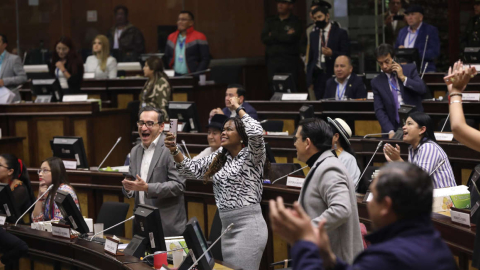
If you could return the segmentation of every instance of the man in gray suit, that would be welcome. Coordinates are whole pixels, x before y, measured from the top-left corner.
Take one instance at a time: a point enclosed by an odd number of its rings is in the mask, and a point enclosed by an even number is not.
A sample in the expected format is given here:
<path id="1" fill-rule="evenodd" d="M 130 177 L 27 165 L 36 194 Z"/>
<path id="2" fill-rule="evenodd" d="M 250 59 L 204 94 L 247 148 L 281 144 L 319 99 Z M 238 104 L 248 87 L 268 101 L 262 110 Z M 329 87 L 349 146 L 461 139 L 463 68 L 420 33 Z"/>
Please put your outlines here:
<path id="1" fill-rule="evenodd" d="M 178 171 L 174 166 L 174 161 L 170 152 L 164 145 L 164 141 L 165 135 L 161 134 L 164 128 L 164 116 L 161 111 L 156 108 L 147 106 L 141 109 L 139 115 L 139 121 L 137 122 L 138 130 L 141 140 L 141 144 L 137 145 L 131 149 L 129 170 L 130 174 L 136 178 L 135 180 L 124 179 L 122 182 L 124 195 L 129 198 L 135 196 L 135 210 L 139 204 L 146 204 L 159 208 L 164 235 L 165 237 L 182 235 L 184 231 L 186 223 L 186 215 L 184 201 L 185 179 L 179 175 Z"/>
<path id="2" fill-rule="evenodd" d="M 300 123 L 294 139 L 298 160 L 307 163 L 310 169 L 300 193 L 299 202 L 312 220 L 312 226 L 317 227 L 321 220 L 326 219 L 326 228 L 332 244 L 332 249 L 339 258 L 352 264 L 354 257 L 363 250 L 363 242 L 360 229 L 354 183 L 345 167 L 331 149 L 333 132 L 328 124 L 320 119 L 312 118 L 303 120 Z"/>
<path id="3" fill-rule="evenodd" d="M 6 47 L 8 46 L 8 41 L 6 36 L 0 33 L 0 87 L 6 87 L 13 91 L 15 95 L 14 101 L 20 101 L 21 99 L 18 88 L 16 89 L 17 86 L 26 82 L 27 78 L 22 62 L 19 56 L 11 54 L 6 51 Z"/>

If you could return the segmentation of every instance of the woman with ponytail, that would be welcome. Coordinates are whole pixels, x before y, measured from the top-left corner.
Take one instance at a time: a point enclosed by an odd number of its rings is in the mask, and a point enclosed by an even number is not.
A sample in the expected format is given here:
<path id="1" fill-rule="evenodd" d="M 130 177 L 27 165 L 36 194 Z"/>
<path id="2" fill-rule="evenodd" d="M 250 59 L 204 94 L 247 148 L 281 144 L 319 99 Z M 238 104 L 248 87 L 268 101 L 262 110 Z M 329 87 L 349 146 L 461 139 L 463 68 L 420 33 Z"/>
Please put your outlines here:
<path id="1" fill-rule="evenodd" d="M 34 197 L 26 169 L 22 161 L 12 154 L 0 154 L 0 182 L 2 183 L 9 184 L 11 190 L 15 201 L 15 204 L 22 213 L 27 210 L 34 201 Z"/>
<path id="2" fill-rule="evenodd" d="M 238 97 L 231 97 L 230 101 L 239 117 L 230 118 L 225 121 L 221 138 L 221 147 L 213 154 L 195 161 L 184 156 L 178 149 L 174 141 L 174 134 L 168 133 L 165 139 L 165 146 L 170 149 L 179 171 L 187 176 L 213 182 L 215 200 L 218 208 L 223 230 L 231 223 L 235 224 L 230 232 L 224 235 L 221 242 L 223 259 L 225 262 L 235 265 L 241 265 L 243 269 L 250 270 L 259 269 L 260 262 L 267 242 L 268 234 L 267 227 L 260 206 L 263 190 L 262 181 L 267 178 L 270 164 L 266 158 L 265 144 L 263 137 L 263 130 L 259 122 L 250 117 L 239 104 Z"/>

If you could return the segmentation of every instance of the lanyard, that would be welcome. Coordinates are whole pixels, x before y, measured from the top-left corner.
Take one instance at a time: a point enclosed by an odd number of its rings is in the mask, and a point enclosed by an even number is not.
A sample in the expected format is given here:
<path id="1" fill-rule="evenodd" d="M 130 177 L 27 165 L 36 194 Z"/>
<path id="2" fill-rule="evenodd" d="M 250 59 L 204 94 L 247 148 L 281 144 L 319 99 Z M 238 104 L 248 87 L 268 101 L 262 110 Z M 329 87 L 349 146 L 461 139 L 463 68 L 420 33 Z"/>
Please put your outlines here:
<path id="1" fill-rule="evenodd" d="M 339 87 L 340 87 L 340 83 L 337 84 L 337 100 L 342 100 L 342 98 L 344 95 L 346 88 L 348 84 L 348 80 L 345 84 L 344 88 L 343 86 L 343 90 L 341 93 Z"/>
<path id="2" fill-rule="evenodd" d="M 179 45 L 180 49 L 183 49 L 183 47 L 185 44 L 186 39 L 187 38 L 183 39 L 184 40 L 180 42 Z"/>
<path id="3" fill-rule="evenodd" d="M 389 80 L 388 79 L 390 85 L 395 91 L 399 92 L 399 89 L 393 85 L 393 82 L 392 84 L 390 77 Z"/>
<path id="4" fill-rule="evenodd" d="M 414 33 L 416 34 L 408 33 L 407 37 L 408 41 L 408 47 L 411 47 L 412 43 L 414 42 L 416 37 L 417 37 L 418 32 L 418 28 L 417 31 Z"/>

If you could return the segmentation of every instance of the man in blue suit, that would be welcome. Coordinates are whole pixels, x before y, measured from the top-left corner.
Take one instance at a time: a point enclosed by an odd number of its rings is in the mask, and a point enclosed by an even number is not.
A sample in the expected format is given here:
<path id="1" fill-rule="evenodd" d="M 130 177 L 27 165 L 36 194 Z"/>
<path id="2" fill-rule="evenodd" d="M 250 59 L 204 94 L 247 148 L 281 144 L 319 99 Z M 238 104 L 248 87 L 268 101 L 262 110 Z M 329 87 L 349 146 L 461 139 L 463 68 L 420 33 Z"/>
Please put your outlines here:
<path id="1" fill-rule="evenodd" d="M 426 91 L 425 84 L 419 76 L 416 70 L 416 66 L 412 64 L 400 65 L 393 60 L 394 54 L 394 50 L 392 46 L 388 44 L 381 44 L 375 51 L 377 62 L 380 66 L 383 73 L 379 75 L 371 81 L 371 85 L 374 96 L 374 107 L 376 116 L 381 126 L 382 133 L 389 133 L 389 138 L 393 137 L 396 131 L 401 125 L 398 110 L 402 104 L 414 105 L 418 111 L 423 111 L 422 100 L 422 96 Z"/>
<path id="2" fill-rule="evenodd" d="M 225 96 L 225 105 L 226 107 L 222 109 L 220 108 L 213 109 L 210 113 L 210 119 L 216 114 L 223 114 L 230 118 L 231 117 L 235 117 L 237 114 L 236 110 L 234 110 L 230 102 L 230 98 L 234 97 L 238 98 L 238 102 L 242 108 L 244 108 L 245 112 L 254 119 L 258 121 L 258 117 L 257 112 L 249 103 L 245 101 L 246 90 L 244 89 L 242 85 L 238 84 L 231 84 L 227 86 L 227 90 Z"/>
<path id="3" fill-rule="evenodd" d="M 421 6 L 415 5 L 411 5 L 405 12 L 408 25 L 400 30 L 400 31 L 395 44 L 395 48 L 417 48 L 419 53 L 419 58 L 422 59 L 423 55 L 425 55 L 422 68 L 420 66 L 420 72 L 423 72 L 423 70 L 427 64 L 426 72 L 436 72 L 436 67 L 434 61 L 440 54 L 440 42 L 437 28 L 424 22 L 423 23 L 424 14 L 424 10 Z M 428 36 L 428 43 L 425 52 L 424 51 L 427 40 Z"/>
<path id="4" fill-rule="evenodd" d="M 349 55 L 349 40 L 347 32 L 343 29 L 339 28 L 337 24 L 332 24 L 330 21 L 329 11 L 327 6 L 319 6 L 311 12 L 315 22 L 315 28 L 310 34 L 310 43 L 307 49 L 306 59 L 307 71 L 307 87 L 310 87 L 313 83 L 316 98 L 320 99 L 324 96 L 326 81 L 331 78 L 334 72 L 334 63 L 337 57 L 341 55 Z"/>
<path id="5" fill-rule="evenodd" d="M 336 58 L 334 68 L 335 74 L 335 78 L 331 78 L 327 81 L 325 93 L 323 97 L 325 99 L 333 99 L 337 100 L 356 99 L 367 98 L 367 91 L 363 82 L 363 80 L 354 73 L 352 73 L 353 68 L 352 66 L 351 59 L 347 56 L 343 55 Z"/>

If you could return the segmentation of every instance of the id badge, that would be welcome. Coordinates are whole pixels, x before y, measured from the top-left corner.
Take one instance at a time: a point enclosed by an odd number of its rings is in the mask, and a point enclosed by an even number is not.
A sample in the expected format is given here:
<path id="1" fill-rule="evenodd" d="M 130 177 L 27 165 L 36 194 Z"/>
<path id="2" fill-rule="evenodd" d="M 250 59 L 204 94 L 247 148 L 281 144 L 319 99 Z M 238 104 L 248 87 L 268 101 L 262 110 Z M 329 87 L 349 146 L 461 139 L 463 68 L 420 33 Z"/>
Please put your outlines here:
<path id="1" fill-rule="evenodd" d="M 179 55 L 178 57 L 178 61 L 179 63 L 183 63 L 184 61 L 184 56 L 183 55 Z"/>

